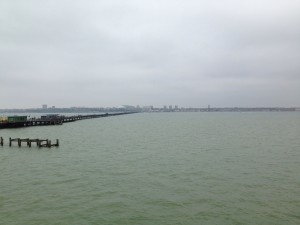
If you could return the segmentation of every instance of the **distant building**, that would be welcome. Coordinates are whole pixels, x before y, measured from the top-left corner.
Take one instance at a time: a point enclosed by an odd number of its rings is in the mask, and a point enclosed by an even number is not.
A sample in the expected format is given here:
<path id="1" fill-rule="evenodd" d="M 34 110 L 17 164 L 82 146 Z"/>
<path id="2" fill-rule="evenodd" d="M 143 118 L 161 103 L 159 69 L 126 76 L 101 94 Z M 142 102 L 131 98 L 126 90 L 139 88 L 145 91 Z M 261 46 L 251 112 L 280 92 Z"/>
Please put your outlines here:
<path id="1" fill-rule="evenodd" d="M 175 110 L 178 110 L 178 105 L 175 105 Z"/>
<path id="2" fill-rule="evenodd" d="M 43 109 L 47 109 L 47 104 L 43 104 L 42 107 Z"/>
<path id="3" fill-rule="evenodd" d="M 169 105 L 169 110 L 172 110 L 172 105 Z"/>
<path id="4" fill-rule="evenodd" d="M 124 108 L 126 110 L 135 110 L 135 107 L 131 105 L 124 105 L 120 108 Z"/>
<path id="5" fill-rule="evenodd" d="M 143 109 L 143 111 L 148 112 L 153 110 L 153 106 L 144 106 Z"/>

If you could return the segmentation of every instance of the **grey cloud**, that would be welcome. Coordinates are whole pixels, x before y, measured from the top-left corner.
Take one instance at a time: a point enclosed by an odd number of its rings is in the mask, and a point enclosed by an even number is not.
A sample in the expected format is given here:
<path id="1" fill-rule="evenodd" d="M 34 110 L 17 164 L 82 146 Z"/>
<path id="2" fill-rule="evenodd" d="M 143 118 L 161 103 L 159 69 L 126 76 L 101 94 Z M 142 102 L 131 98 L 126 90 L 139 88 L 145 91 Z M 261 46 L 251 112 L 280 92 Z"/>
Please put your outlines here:
<path id="1" fill-rule="evenodd" d="M 34 0 L 24 1 L 3 0 L 0 4 L 0 95 L 5 96 L 18 96 L 19 92 L 27 93 L 22 100 L 30 107 L 37 106 L 48 101 L 61 106 L 80 105 L 94 106 L 132 104 L 149 105 L 176 104 L 186 106 L 206 106 L 209 102 L 213 105 L 276 106 L 299 105 L 300 89 L 299 69 L 300 49 L 300 3 L 294 0 L 282 1 L 277 0 L 247 1 L 230 0 L 200 1 L 184 0 L 142 1 L 133 0 L 125 1 L 71 1 L 67 0 L 41 1 Z M 20 102 L 1 102 L 0 107 L 19 107 Z M 44 83 L 44 88 L 36 88 L 37 83 Z"/>

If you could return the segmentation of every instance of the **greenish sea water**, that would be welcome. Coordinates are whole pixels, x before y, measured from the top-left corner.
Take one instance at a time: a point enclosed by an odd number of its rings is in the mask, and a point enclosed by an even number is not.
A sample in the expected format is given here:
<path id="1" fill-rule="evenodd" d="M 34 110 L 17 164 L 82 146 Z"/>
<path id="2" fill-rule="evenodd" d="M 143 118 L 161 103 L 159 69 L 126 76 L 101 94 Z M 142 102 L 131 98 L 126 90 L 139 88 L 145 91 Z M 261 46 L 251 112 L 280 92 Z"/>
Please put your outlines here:
<path id="1" fill-rule="evenodd" d="M 144 113 L 79 121 L 58 126 L 50 126 L 0 130 L 0 134 L 5 140 L 5 146 L 0 147 L 0 224 L 6 225 L 31 224 L 37 225 L 72 224 L 131 224 L 167 225 L 230 224 L 277 225 L 290 224 L 300 224 L 300 112 L 295 112 L 253 113 Z M 8 137 L 60 139 L 60 147 L 51 149 L 32 147 L 8 147 Z"/>

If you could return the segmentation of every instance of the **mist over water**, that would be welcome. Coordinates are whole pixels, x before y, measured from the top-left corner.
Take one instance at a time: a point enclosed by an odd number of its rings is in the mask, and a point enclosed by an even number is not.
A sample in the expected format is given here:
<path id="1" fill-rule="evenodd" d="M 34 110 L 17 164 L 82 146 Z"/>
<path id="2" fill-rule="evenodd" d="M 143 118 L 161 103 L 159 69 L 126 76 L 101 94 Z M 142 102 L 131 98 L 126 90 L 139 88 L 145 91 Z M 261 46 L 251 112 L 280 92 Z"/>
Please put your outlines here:
<path id="1" fill-rule="evenodd" d="M 272 113 L 146 113 L 78 121 L 60 126 L 50 126 L 0 130 L 0 134 L 5 140 L 5 146 L 0 147 L 0 224 L 12 225 L 17 224 L 147 224 L 189 224 L 299 224 L 300 194 L 300 113 Z M 8 137 L 60 139 L 60 148 L 45 148 L 8 146 Z"/>

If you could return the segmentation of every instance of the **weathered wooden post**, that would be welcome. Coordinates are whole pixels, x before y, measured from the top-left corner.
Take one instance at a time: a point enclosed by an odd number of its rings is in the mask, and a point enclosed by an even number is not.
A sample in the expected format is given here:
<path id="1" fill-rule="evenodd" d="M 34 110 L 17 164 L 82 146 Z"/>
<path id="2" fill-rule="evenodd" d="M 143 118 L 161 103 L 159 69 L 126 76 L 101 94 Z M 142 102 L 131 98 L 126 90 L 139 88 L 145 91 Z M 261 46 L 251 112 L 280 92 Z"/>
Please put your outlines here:
<path id="1" fill-rule="evenodd" d="M 18 143 L 18 146 L 21 147 L 21 139 L 19 138 L 17 139 Z"/>
<path id="2" fill-rule="evenodd" d="M 9 145 L 11 148 L 11 136 L 9 139 Z"/>
<path id="3" fill-rule="evenodd" d="M 51 146 L 51 140 L 48 140 L 47 143 L 47 147 L 50 148 Z"/>
<path id="4" fill-rule="evenodd" d="M 3 146 L 3 137 L 0 137 L 0 145 Z"/>
<path id="5" fill-rule="evenodd" d="M 27 141 L 27 146 L 30 147 L 31 147 L 31 140 L 29 138 Z"/>
<path id="6" fill-rule="evenodd" d="M 56 139 L 56 147 L 59 147 L 59 141 L 60 140 Z"/>

